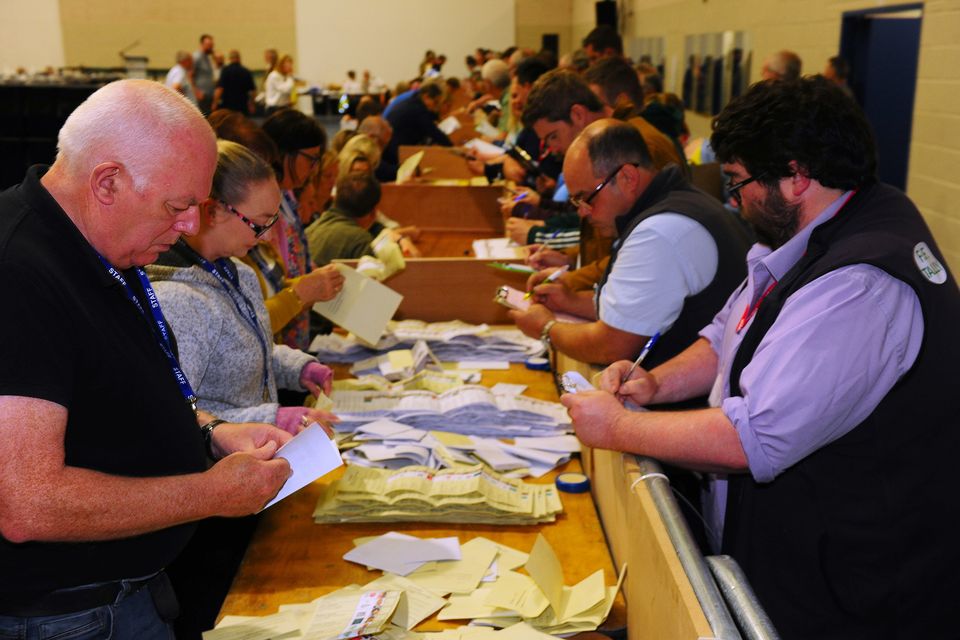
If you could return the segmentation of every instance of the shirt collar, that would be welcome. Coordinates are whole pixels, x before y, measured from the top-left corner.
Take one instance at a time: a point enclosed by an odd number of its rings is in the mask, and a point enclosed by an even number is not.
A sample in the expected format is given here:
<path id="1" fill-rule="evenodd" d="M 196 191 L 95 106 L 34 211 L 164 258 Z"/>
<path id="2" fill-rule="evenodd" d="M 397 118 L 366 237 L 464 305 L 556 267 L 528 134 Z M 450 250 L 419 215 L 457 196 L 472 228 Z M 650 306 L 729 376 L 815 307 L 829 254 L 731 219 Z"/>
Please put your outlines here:
<path id="1" fill-rule="evenodd" d="M 810 236 L 814 229 L 832 218 L 841 208 L 845 204 L 852 192 L 846 191 L 832 202 L 809 224 L 796 234 L 782 246 L 772 252 L 769 247 L 757 244 L 748 252 L 748 264 L 751 264 L 751 271 L 755 270 L 750 259 L 759 260 L 759 264 L 769 272 L 770 276 L 779 281 L 797 262 L 804 255 Z M 754 251 L 760 248 L 764 251 Z"/>

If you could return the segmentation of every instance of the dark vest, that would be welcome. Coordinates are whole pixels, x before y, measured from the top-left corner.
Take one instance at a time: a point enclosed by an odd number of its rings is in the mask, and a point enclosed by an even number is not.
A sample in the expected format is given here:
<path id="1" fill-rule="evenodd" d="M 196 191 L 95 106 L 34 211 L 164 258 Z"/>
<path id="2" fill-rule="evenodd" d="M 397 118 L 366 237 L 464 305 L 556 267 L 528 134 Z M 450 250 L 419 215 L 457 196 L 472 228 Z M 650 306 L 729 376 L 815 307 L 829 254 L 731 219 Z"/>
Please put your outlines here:
<path id="1" fill-rule="evenodd" d="M 698 338 L 698 332 L 710 322 L 745 276 L 745 256 L 750 243 L 742 227 L 731 213 L 727 212 L 717 200 L 695 187 L 684 178 L 676 165 L 668 165 L 656 175 L 630 211 L 616 220 L 619 235 L 611 251 L 610 262 L 598 286 L 598 292 L 602 291 L 616 262 L 620 248 L 638 224 L 655 215 L 668 212 L 684 215 L 701 224 L 710 234 L 718 247 L 718 266 L 714 278 L 704 290 L 685 299 L 681 313 L 670 329 L 662 333 L 660 340 L 644 362 L 644 368 L 650 369 L 672 358 L 691 345 Z M 596 301 L 599 308 L 599 293 Z"/>
<path id="2" fill-rule="evenodd" d="M 955 279 L 946 272 L 946 283 L 936 285 L 925 278 L 914 258 L 923 242 L 943 266 L 943 257 L 918 211 L 902 192 L 885 185 L 873 185 L 860 190 L 834 218 L 813 231 L 805 254 L 763 301 L 735 356 L 730 377 L 731 396 L 740 396 L 739 377 L 790 296 L 806 284 L 840 267 L 853 264 L 872 264 L 911 286 L 919 297 L 924 319 L 923 345 L 913 366 L 864 421 L 842 437 L 811 454 L 767 484 L 757 484 L 747 473 L 730 477 L 722 550 L 740 562 L 773 622 L 784 638 L 946 638 L 960 635 L 953 614 L 960 589 L 960 501 L 953 486 L 960 451 L 959 378 L 956 367 L 960 361 L 960 296 Z M 822 357 L 829 345 L 812 345 L 811 357 Z"/>

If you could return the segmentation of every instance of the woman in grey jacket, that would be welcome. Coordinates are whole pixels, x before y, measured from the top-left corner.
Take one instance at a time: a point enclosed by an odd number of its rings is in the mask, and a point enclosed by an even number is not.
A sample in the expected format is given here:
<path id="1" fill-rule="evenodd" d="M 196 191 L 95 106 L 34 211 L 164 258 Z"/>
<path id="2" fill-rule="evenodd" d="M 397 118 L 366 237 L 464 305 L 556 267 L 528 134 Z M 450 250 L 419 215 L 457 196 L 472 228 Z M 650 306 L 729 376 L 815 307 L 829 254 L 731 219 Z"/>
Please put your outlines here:
<path id="1" fill-rule="evenodd" d="M 222 140 L 218 142 L 218 163 L 210 198 L 201 204 L 198 234 L 183 238 L 147 269 L 165 315 L 175 335 L 181 365 L 197 395 L 199 407 L 231 422 L 269 422 L 293 433 L 314 420 L 329 422 L 335 417 L 326 412 L 305 407 L 279 407 L 276 388 L 329 392 L 333 372 L 307 353 L 272 343 L 270 322 L 255 273 L 251 268 L 234 258 L 245 255 L 277 220 L 281 195 L 272 168 L 242 145 Z M 335 296 L 343 284 L 331 288 Z"/>

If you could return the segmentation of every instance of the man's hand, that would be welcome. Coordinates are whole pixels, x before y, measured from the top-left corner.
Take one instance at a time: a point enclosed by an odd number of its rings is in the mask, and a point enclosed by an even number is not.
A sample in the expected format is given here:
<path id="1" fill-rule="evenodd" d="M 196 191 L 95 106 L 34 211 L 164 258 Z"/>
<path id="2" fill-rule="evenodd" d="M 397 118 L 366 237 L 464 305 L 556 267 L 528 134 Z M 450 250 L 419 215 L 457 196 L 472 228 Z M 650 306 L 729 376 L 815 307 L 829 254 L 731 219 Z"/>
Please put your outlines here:
<path id="1" fill-rule="evenodd" d="M 615 439 L 617 421 L 626 411 L 612 394 L 605 391 L 598 390 L 581 392 L 574 394 L 563 394 L 560 399 L 561 403 L 568 409 L 577 437 L 587 446 L 598 448 L 619 450 Z"/>
<path id="2" fill-rule="evenodd" d="M 319 397 L 321 391 L 328 396 L 331 394 L 334 374 L 332 369 L 318 362 L 308 362 L 301 370 L 299 381 L 302 387 L 306 389 L 315 397 Z"/>
<path id="3" fill-rule="evenodd" d="M 516 323 L 518 328 L 526 335 L 533 338 L 539 339 L 543 328 L 549 321 L 554 319 L 553 313 L 545 306 L 538 304 L 533 304 L 525 311 L 520 311 L 512 310 L 507 313 Z"/>
<path id="4" fill-rule="evenodd" d="M 513 217 L 509 217 L 505 224 L 507 236 L 518 245 L 523 245 L 527 244 L 527 239 L 530 228 L 537 226 L 544 226 L 544 222 L 540 220 L 529 220 Z"/>
<path id="5" fill-rule="evenodd" d="M 599 388 L 615 395 L 622 402 L 630 401 L 638 406 L 644 406 L 651 403 L 659 388 L 659 383 L 653 375 L 639 366 L 634 369 L 627 381 L 621 384 L 622 377 L 630 370 L 633 363 L 627 360 L 621 360 L 612 364 L 603 371 L 599 379 Z"/>
<path id="6" fill-rule="evenodd" d="M 565 266 L 572 266 L 570 257 L 565 253 L 553 249 L 549 249 L 540 244 L 528 245 L 528 255 L 525 262 L 533 268 L 540 270 L 543 275 L 532 284 L 528 283 L 528 289 L 535 285 L 552 272 L 553 268 Z M 530 277 L 532 279 L 540 274 L 534 274 Z M 544 272 L 547 269 L 551 270 Z"/>
<path id="7" fill-rule="evenodd" d="M 554 312 L 574 312 L 577 300 L 575 296 L 565 285 L 557 283 L 546 283 L 537 285 L 532 289 L 533 297 L 536 303 L 543 305 Z"/>
<path id="8" fill-rule="evenodd" d="M 223 423 L 214 428 L 211 435 L 211 448 L 216 458 L 222 458 L 237 452 L 249 453 L 259 456 L 256 452 L 266 453 L 264 447 L 273 446 L 273 451 L 261 459 L 270 459 L 275 451 L 292 438 L 291 434 L 267 423 Z"/>
<path id="9" fill-rule="evenodd" d="M 207 485 L 218 499 L 219 511 L 218 515 L 229 517 L 238 517 L 256 513 L 271 499 L 275 496 L 291 474 L 291 468 L 286 459 L 280 458 L 272 459 L 277 449 L 274 442 L 269 442 L 262 447 L 246 453 L 234 453 L 222 459 L 206 472 L 209 481 Z M 214 430 L 215 434 L 228 425 L 222 425 Z"/>

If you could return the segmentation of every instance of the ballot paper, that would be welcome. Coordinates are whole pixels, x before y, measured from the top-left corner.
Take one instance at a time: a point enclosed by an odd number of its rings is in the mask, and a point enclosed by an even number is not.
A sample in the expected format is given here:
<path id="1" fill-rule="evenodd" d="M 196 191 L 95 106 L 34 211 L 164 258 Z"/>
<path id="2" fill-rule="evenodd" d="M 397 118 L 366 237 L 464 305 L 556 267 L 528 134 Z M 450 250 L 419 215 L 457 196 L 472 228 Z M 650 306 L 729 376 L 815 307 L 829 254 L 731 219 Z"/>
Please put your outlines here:
<path id="1" fill-rule="evenodd" d="M 445 599 L 403 577 L 387 573 L 379 578 L 367 584 L 362 588 L 367 589 L 402 591 L 404 595 L 398 604 L 392 619 L 392 623 L 406 629 L 412 629 L 421 622 L 435 613 L 446 604 Z"/>
<path id="2" fill-rule="evenodd" d="M 502 156 L 504 152 L 503 148 L 479 138 L 475 138 L 462 145 L 467 149 L 471 151 L 477 157 L 485 161 Z M 497 130 L 486 123 L 488 128 L 485 130 L 493 135 L 500 135 Z M 477 131 L 483 133 L 480 129 L 485 122 L 478 126 Z"/>
<path id="3" fill-rule="evenodd" d="M 292 473 L 275 497 L 262 508 L 266 509 L 343 464 L 338 448 L 319 424 L 314 423 L 305 429 L 279 449 L 274 457 L 286 458 L 290 465 Z"/>
<path id="4" fill-rule="evenodd" d="M 531 524 L 554 521 L 562 506 L 556 487 L 549 484 L 531 484 L 507 477 L 481 465 L 438 470 L 425 467 L 410 466 L 397 470 L 376 469 L 349 465 L 341 479 L 326 486 L 314 512 L 315 522 L 397 522 L 401 521 L 509 524 Z M 489 561 L 477 578 L 478 583 L 489 566 Z"/>
<path id="5" fill-rule="evenodd" d="M 318 605 L 312 621 L 304 636 L 305 640 L 344 640 L 363 635 L 372 635 L 384 630 L 388 625 L 402 595 L 401 591 L 367 590 L 354 587 L 342 589 L 317 600 Z"/>
<path id="6" fill-rule="evenodd" d="M 269 616 L 225 616 L 215 629 L 203 632 L 202 636 L 203 640 L 277 640 L 301 637 L 301 630 L 300 617 L 291 612 L 282 612 Z"/>
<path id="7" fill-rule="evenodd" d="M 474 325 L 457 321 L 430 323 L 413 320 L 389 322 L 386 334 L 374 345 L 365 345 L 357 339 L 336 334 L 320 335 L 315 337 L 308 350 L 325 362 L 355 362 L 396 349 L 412 348 L 418 340 L 424 340 L 438 359 L 445 362 L 472 360 L 494 360 L 522 362 L 531 356 L 542 354 L 544 348 L 539 340 L 526 336 L 516 328 L 492 329 L 486 325 Z"/>
<path id="8" fill-rule="evenodd" d="M 342 557 L 346 560 L 403 576 L 419 568 L 428 562 L 440 560 L 461 560 L 461 552 L 459 539 L 455 537 L 424 539 L 395 532 L 389 532 L 352 549 Z"/>
<path id="9" fill-rule="evenodd" d="M 480 239 L 472 241 L 472 248 L 475 255 L 478 259 L 506 260 L 517 259 L 522 260 L 527 256 L 527 252 L 525 248 L 513 242 L 510 238 L 499 237 L 498 238 Z"/>
<path id="10" fill-rule="evenodd" d="M 445 119 L 438 123 L 438 127 L 444 134 L 449 135 L 462 127 L 457 116 L 452 115 L 445 118 Z"/>
<path id="11" fill-rule="evenodd" d="M 421 587 L 438 595 L 472 593 L 480 584 L 498 553 L 497 546 L 484 538 L 475 538 L 461 545 L 461 559 L 457 561 L 439 562 L 429 563 L 407 575 L 407 579 Z"/>
<path id="12" fill-rule="evenodd" d="M 345 279 L 343 287 L 339 294 L 331 300 L 314 303 L 313 310 L 370 345 L 376 344 L 383 334 L 385 328 L 399 306 L 404 297 L 382 284 L 361 274 L 344 264 L 336 264 Z"/>
<path id="13" fill-rule="evenodd" d="M 409 157 L 401 163 L 397 170 L 396 180 L 396 184 L 402 184 L 408 182 L 416 173 L 418 167 L 424 156 L 424 151 L 420 150 Z"/>

